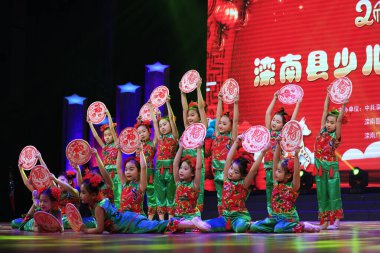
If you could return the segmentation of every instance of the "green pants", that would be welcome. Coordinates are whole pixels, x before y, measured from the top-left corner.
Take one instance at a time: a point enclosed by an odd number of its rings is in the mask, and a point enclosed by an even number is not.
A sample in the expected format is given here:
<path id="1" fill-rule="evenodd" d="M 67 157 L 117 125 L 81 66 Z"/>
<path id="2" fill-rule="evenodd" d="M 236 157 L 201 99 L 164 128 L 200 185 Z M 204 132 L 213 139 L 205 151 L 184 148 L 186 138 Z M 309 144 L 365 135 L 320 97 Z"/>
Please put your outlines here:
<path id="1" fill-rule="evenodd" d="M 263 220 L 252 223 L 249 230 L 254 233 L 300 233 L 304 231 L 304 228 L 302 224 L 298 222 L 290 221 L 274 215 L 274 217 L 270 218 L 266 218 Z"/>
<path id="2" fill-rule="evenodd" d="M 332 162 L 322 161 L 318 159 L 315 159 L 315 165 L 318 171 L 315 177 L 317 193 L 318 203 L 318 217 L 322 224 L 323 223 L 329 220 L 331 225 L 335 219 L 339 219 L 343 218 L 343 214 L 341 194 L 340 181 L 340 177 L 338 165 L 338 162 Z"/>
<path id="3" fill-rule="evenodd" d="M 148 215 L 153 215 L 156 213 L 157 209 L 157 203 L 155 189 L 154 190 L 155 173 L 154 169 L 150 168 L 147 168 L 147 186 L 146 191 L 147 199 L 148 211 Z"/>
<path id="4" fill-rule="evenodd" d="M 159 169 L 158 166 L 155 173 L 154 184 L 154 188 L 156 196 L 157 210 L 158 214 L 163 214 L 168 213 L 172 216 L 174 212 L 173 208 L 174 206 L 174 202 L 176 187 L 173 175 L 170 168 L 163 168 Z"/>
<path id="5" fill-rule="evenodd" d="M 120 179 L 117 174 L 117 172 L 116 165 L 106 165 L 105 168 L 107 172 L 110 176 L 113 183 L 114 204 L 117 209 L 121 208 L 120 207 L 120 203 L 121 193 L 122 187 Z"/>
<path id="6" fill-rule="evenodd" d="M 271 216 L 273 212 L 272 211 L 271 200 L 273 188 L 273 175 L 272 168 L 267 168 L 265 169 L 266 175 L 266 193 L 267 205 L 267 209 L 269 216 Z"/>
<path id="7" fill-rule="evenodd" d="M 214 170 L 214 181 L 215 187 L 217 194 L 218 211 L 221 216 L 222 213 L 222 200 L 223 182 L 224 184 L 223 178 L 224 180 L 223 170 Z"/>

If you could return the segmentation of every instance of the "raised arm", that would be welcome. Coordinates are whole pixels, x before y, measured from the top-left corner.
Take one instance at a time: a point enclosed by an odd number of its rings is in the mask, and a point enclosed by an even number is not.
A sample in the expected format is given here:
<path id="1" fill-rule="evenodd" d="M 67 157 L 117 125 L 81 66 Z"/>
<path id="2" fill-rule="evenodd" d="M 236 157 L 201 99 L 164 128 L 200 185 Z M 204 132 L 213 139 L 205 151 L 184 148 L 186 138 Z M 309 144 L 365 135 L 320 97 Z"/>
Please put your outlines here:
<path id="1" fill-rule="evenodd" d="M 244 180 L 244 188 L 248 189 L 252 182 L 254 178 L 257 173 L 263 158 L 264 158 L 266 151 L 267 153 L 268 148 L 270 148 L 269 145 L 262 151 L 261 151 L 258 157 L 250 169 L 247 175 Z"/>
<path id="2" fill-rule="evenodd" d="M 274 184 L 276 182 L 275 179 L 275 172 L 277 169 L 278 164 L 280 160 L 281 151 L 281 147 L 280 144 L 281 138 L 277 138 L 276 141 L 276 146 L 274 154 L 273 162 L 273 166 L 272 171 Z"/>
<path id="3" fill-rule="evenodd" d="M 200 116 L 201 121 L 205 126 L 207 130 L 208 125 L 208 121 L 206 116 L 205 107 L 205 102 L 204 102 L 201 90 L 202 79 L 201 78 L 197 84 L 197 98 L 198 108 Z"/>
<path id="4" fill-rule="evenodd" d="M 118 175 L 122 186 L 124 186 L 124 185 L 127 181 L 127 180 L 124 173 L 123 174 L 122 167 L 122 153 L 120 149 L 118 149 L 117 159 L 116 163 L 117 173 Z"/>
<path id="5" fill-rule="evenodd" d="M 21 162 L 18 166 L 20 173 L 21 176 L 24 184 L 31 192 L 36 189 L 34 187 L 32 184 L 31 184 L 22 167 L 22 163 Z"/>
<path id="6" fill-rule="evenodd" d="M 157 117 L 154 111 L 153 105 L 149 103 L 149 106 L 151 118 L 153 122 L 154 131 L 153 146 L 156 147 L 158 142 L 158 138 L 160 137 L 159 127 Z"/>
<path id="7" fill-rule="evenodd" d="M 114 125 L 112 118 L 109 111 L 108 110 L 107 108 L 106 113 L 108 118 L 109 124 L 109 128 L 111 132 L 114 142 L 115 143 L 119 142 L 118 141 L 118 138 Z"/>
<path id="8" fill-rule="evenodd" d="M 271 128 L 272 112 L 275 105 L 276 101 L 278 97 L 278 92 L 277 90 L 274 94 L 274 96 L 266 111 L 265 118 L 265 125 L 268 129 L 272 129 Z"/>
<path id="9" fill-rule="evenodd" d="M 202 151 L 203 143 L 197 147 L 196 169 L 195 167 L 194 187 L 194 188 L 196 191 L 199 190 L 201 182 L 202 172 Z"/>
<path id="10" fill-rule="evenodd" d="M 62 189 L 68 192 L 73 196 L 79 198 L 79 194 L 78 190 L 73 188 L 73 187 L 68 184 L 57 179 L 54 174 L 50 173 L 50 177 L 57 185 L 61 186 Z"/>
<path id="11" fill-rule="evenodd" d="M 166 102 L 168 113 L 169 120 L 173 136 L 177 141 L 179 137 L 177 126 L 175 120 L 174 114 L 172 110 L 172 108 L 170 102 L 170 98 L 169 96 Z"/>
<path id="12" fill-rule="evenodd" d="M 341 139 L 341 133 L 342 123 L 346 108 L 346 104 L 348 103 L 348 99 L 347 101 L 346 99 L 342 105 L 341 110 L 337 119 L 336 128 L 336 138 L 339 142 Z"/>
<path id="13" fill-rule="evenodd" d="M 295 152 L 294 161 L 294 169 L 293 176 L 292 187 L 294 191 L 298 191 L 300 188 L 300 169 L 299 156 L 299 152 L 300 148 L 297 148 Z"/>
<path id="14" fill-rule="evenodd" d="M 95 156 L 96 160 L 98 164 L 99 170 L 105 182 L 109 188 L 113 189 L 113 183 L 109 175 L 105 169 L 104 165 L 96 149 L 94 148 L 91 149 L 92 152 Z"/>
<path id="15" fill-rule="evenodd" d="M 215 128 L 215 132 L 214 130 L 215 136 L 218 132 L 218 125 L 220 120 L 222 116 L 223 104 L 222 97 L 222 93 L 220 90 L 218 96 L 218 101 L 216 115 Z"/>
<path id="16" fill-rule="evenodd" d="M 81 227 L 81 231 L 87 234 L 99 234 L 103 233 L 104 229 L 105 213 L 104 209 L 101 207 L 100 206 L 96 206 L 95 209 L 95 214 L 96 224 L 97 222 L 96 228 L 88 228 L 83 224 Z"/>
<path id="17" fill-rule="evenodd" d="M 179 176 L 179 170 L 181 158 L 182 156 L 183 148 L 182 144 L 179 144 L 179 148 L 174 159 L 173 166 L 173 175 L 175 183 L 178 183 L 180 181 Z"/>
<path id="18" fill-rule="evenodd" d="M 328 115 L 329 106 L 330 102 L 329 96 L 330 88 L 331 88 L 330 85 L 327 89 L 327 91 L 325 99 L 323 112 L 321 122 L 321 128 L 319 129 L 323 129 L 325 127 L 327 115 Z"/>
<path id="19" fill-rule="evenodd" d="M 233 160 L 234 157 L 239 145 L 241 142 L 244 136 L 243 135 L 239 135 L 234 142 L 229 151 L 227 156 L 226 161 L 224 168 L 223 176 L 223 180 L 226 180 L 228 173 L 228 171 L 232 164 Z"/>
<path id="20" fill-rule="evenodd" d="M 147 169 L 146 160 L 144 152 L 140 151 L 140 166 L 141 170 L 140 175 L 140 191 L 144 193 L 147 187 Z M 141 145 L 140 149 L 143 150 L 143 146 Z"/>
<path id="21" fill-rule="evenodd" d="M 188 106 L 187 98 L 185 93 L 181 91 L 181 101 L 183 112 L 183 118 L 184 126 L 186 129 L 189 125 L 188 120 L 187 122 Z"/>
<path id="22" fill-rule="evenodd" d="M 233 140 L 235 140 L 237 136 L 238 132 L 238 128 L 239 112 L 238 102 L 239 100 L 239 96 L 236 96 L 234 100 L 234 108 L 233 117 L 232 132 L 232 136 Z"/>
<path id="23" fill-rule="evenodd" d="M 42 157 L 41 153 L 39 151 L 38 153 L 37 151 L 36 156 L 38 159 L 41 165 L 47 168 L 47 166 Z"/>
<path id="24" fill-rule="evenodd" d="M 88 122 L 92 133 L 95 139 L 102 148 L 105 146 L 104 142 L 102 140 L 99 136 L 97 132 L 92 123 L 92 121 L 91 123 L 88 119 L 87 123 Z"/>
<path id="25" fill-rule="evenodd" d="M 74 168 L 76 172 L 76 178 L 78 186 L 80 186 L 82 183 L 83 182 L 82 177 L 81 171 L 80 167 L 76 164 L 74 164 L 70 163 L 70 166 Z"/>
<path id="26" fill-rule="evenodd" d="M 291 118 L 291 120 L 296 120 L 300 106 L 301 102 L 302 102 L 302 98 L 297 101 L 297 102 Z"/>

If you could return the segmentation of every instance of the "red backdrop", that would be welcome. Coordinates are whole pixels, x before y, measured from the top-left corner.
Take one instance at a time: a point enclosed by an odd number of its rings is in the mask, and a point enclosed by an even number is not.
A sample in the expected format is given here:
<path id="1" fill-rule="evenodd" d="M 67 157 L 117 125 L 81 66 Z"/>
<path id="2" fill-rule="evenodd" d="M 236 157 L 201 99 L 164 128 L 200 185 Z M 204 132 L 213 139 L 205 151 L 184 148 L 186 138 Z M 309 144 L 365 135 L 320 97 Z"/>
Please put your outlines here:
<path id="1" fill-rule="evenodd" d="M 240 87 L 240 99 L 239 103 L 240 113 L 239 125 L 243 127 L 249 125 L 264 124 L 265 111 L 275 92 L 285 85 L 291 83 L 300 85 L 305 93 L 297 119 L 305 118 L 307 127 L 311 130 L 310 135 L 304 137 L 305 146 L 312 154 L 315 138 L 319 132 L 324 100 L 328 85 L 339 76 L 346 76 L 353 82 L 353 91 L 347 107 L 348 124 L 342 126 L 342 143 L 337 151 L 339 156 L 343 187 L 348 187 L 348 170 L 356 166 L 369 171 L 370 186 L 380 186 L 380 64 L 379 60 L 380 24 L 378 14 L 380 10 L 380 1 L 342 1 L 334 0 L 330 1 L 320 0 L 309 1 L 291 0 L 278 0 L 234 1 L 230 3 L 220 0 L 209 0 L 207 59 L 207 85 L 206 101 L 209 106 L 208 113 L 209 118 L 214 118 L 218 92 L 224 80 L 228 78 L 236 79 Z M 265 189 L 262 169 L 256 180 L 259 189 Z M 288 113 L 292 113 L 295 105 L 285 106 L 277 102 L 275 109 L 284 106 Z M 331 103 L 330 108 L 341 106 Z"/>

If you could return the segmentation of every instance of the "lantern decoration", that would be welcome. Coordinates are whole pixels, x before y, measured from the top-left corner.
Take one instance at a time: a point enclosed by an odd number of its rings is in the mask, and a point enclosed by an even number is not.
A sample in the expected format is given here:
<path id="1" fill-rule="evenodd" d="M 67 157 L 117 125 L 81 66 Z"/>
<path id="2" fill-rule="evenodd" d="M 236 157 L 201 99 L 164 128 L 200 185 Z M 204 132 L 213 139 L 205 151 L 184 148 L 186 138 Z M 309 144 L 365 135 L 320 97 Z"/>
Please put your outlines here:
<path id="1" fill-rule="evenodd" d="M 216 21 L 230 28 L 234 27 L 238 19 L 239 15 L 239 11 L 235 4 L 230 1 L 222 1 L 215 7 L 214 16 Z"/>

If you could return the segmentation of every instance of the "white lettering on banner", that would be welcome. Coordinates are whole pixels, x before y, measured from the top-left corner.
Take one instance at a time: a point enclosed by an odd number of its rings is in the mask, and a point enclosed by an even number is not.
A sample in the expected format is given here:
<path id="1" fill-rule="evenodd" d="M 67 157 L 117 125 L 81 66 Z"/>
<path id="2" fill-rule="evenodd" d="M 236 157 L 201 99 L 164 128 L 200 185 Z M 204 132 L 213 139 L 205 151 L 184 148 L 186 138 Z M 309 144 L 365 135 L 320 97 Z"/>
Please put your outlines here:
<path id="1" fill-rule="evenodd" d="M 309 52 L 306 72 L 308 81 L 314 81 L 321 78 L 328 81 L 329 76 L 327 72 L 329 70 L 327 53 L 321 50 Z M 262 59 L 258 58 L 254 59 L 254 87 L 273 85 L 275 84 L 275 71 L 276 67 L 274 58 L 267 56 Z M 302 75 L 301 55 L 288 54 L 280 57 L 280 62 L 282 62 L 279 73 L 281 83 L 290 82 L 300 82 Z M 349 52 L 348 48 L 344 47 L 341 52 L 336 52 L 334 59 L 334 77 L 336 78 L 346 76 L 358 68 L 356 53 L 354 52 Z M 362 74 L 367 76 L 373 73 L 380 75 L 380 44 L 366 46 L 366 61 L 362 68 Z"/>
<path id="2" fill-rule="evenodd" d="M 275 58 L 266 57 L 262 59 L 256 58 L 254 62 L 255 67 L 254 72 L 256 76 L 254 80 L 254 86 L 257 87 L 257 86 L 270 85 L 268 84 L 274 85 L 275 81 L 274 77 L 275 75 Z"/>
<path id="3" fill-rule="evenodd" d="M 368 0 L 361 0 L 357 3 L 356 7 L 356 11 L 359 13 L 361 13 L 363 11 L 362 6 L 365 10 L 365 14 L 364 17 L 360 16 L 356 17 L 355 20 L 355 25 L 360 28 L 360 27 L 367 26 L 371 26 L 374 22 L 374 20 L 370 19 L 370 17 L 372 10 L 372 5 L 370 1 Z M 375 7 L 378 6 L 380 1 L 375 5 Z M 374 17 L 375 15 L 375 10 L 373 13 Z M 376 12 L 377 14 L 379 13 L 377 12 Z"/>
<path id="4" fill-rule="evenodd" d="M 334 60 L 334 66 L 336 69 L 334 73 L 335 78 L 344 77 L 357 68 L 357 60 L 356 55 L 354 52 L 348 53 L 348 49 L 346 48 L 347 47 L 343 48 L 342 53 L 338 52 L 336 54 Z M 337 68 L 341 65 L 344 66 L 341 68 Z"/>
<path id="5" fill-rule="evenodd" d="M 362 73 L 367 76 L 371 74 L 373 68 L 376 74 L 380 74 L 380 48 L 379 44 L 377 44 L 372 48 L 371 44 L 366 47 L 366 56 L 367 60 L 362 69 Z"/>
<path id="6" fill-rule="evenodd" d="M 301 55 L 295 55 L 289 54 L 285 56 L 280 58 L 280 62 L 283 62 L 280 69 L 280 83 L 285 83 L 286 79 L 289 83 L 294 81 L 299 82 L 301 78 L 302 72 L 302 68 L 301 63 L 298 61 L 301 60 Z"/>
<path id="7" fill-rule="evenodd" d="M 372 12 L 374 20 L 378 23 L 380 23 L 380 1 L 376 3 L 373 9 L 373 12 Z"/>
<path id="8" fill-rule="evenodd" d="M 308 74 L 307 79 L 309 81 L 313 81 L 323 77 L 324 81 L 328 79 L 328 75 L 326 72 L 328 69 L 327 57 L 327 53 L 324 51 L 320 50 L 318 51 L 314 51 L 309 54 L 308 59 L 308 65 L 306 69 L 306 73 Z"/>

